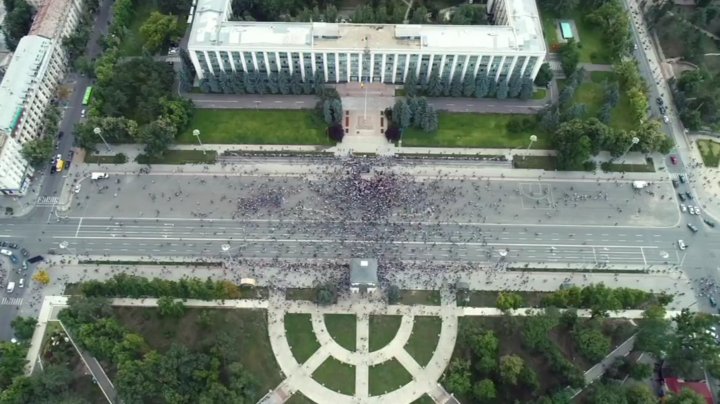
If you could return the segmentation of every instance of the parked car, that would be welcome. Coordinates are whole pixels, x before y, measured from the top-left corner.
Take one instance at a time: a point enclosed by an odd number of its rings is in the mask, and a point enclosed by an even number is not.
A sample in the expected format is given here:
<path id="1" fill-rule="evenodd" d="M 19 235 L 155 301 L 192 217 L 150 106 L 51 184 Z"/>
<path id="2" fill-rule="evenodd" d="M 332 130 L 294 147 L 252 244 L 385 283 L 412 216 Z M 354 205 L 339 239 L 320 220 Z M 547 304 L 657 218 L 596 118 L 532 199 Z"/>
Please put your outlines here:
<path id="1" fill-rule="evenodd" d="M 703 222 L 707 224 L 709 226 L 713 228 L 715 227 L 715 222 L 706 218 L 703 218 Z"/>
<path id="2" fill-rule="evenodd" d="M 677 241 L 678 247 L 681 250 L 685 250 L 687 247 L 683 240 L 681 239 Z"/>
<path id="3" fill-rule="evenodd" d="M 15 249 L 19 248 L 17 247 L 19 246 L 15 243 L 10 242 L 9 244 L 8 242 L 8 247 Z"/>
<path id="4" fill-rule="evenodd" d="M 671 162 L 673 165 L 677 165 L 677 157 L 675 156 L 671 156 L 670 158 Z"/>
<path id="5" fill-rule="evenodd" d="M 682 193 L 679 193 L 677 194 L 681 202 L 684 202 L 686 198 L 685 197 Z"/>
<path id="6" fill-rule="evenodd" d="M 686 196 L 688 200 L 692 200 L 693 198 L 690 192 L 688 191 L 689 192 L 685 192 L 685 196 Z"/>
<path id="7" fill-rule="evenodd" d="M 685 213 L 686 211 L 687 213 L 687 208 L 685 204 L 681 204 L 680 206 L 681 212 Z"/>
<path id="8" fill-rule="evenodd" d="M 679 181 L 675 179 L 672 179 L 672 184 L 674 188 L 678 188 L 679 186 Z"/>
<path id="9" fill-rule="evenodd" d="M 678 178 L 681 183 L 685 183 L 686 182 L 686 178 L 684 174 L 680 174 L 679 173 Z"/>
<path id="10" fill-rule="evenodd" d="M 689 213 L 692 215 L 696 214 L 695 213 L 695 210 L 693 206 L 689 206 L 688 209 Z"/>
<path id="11" fill-rule="evenodd" d="M 24 248 L 21 249 L 21 254 L 25 257 L 29 256 L 28 255 L 28 251 Z"/>
<path id="12" fill-rule="evenodd" d="M 698 232 L 698 228 L 692 224 L 688 222 L 687 227 L 694 233 Z"/>

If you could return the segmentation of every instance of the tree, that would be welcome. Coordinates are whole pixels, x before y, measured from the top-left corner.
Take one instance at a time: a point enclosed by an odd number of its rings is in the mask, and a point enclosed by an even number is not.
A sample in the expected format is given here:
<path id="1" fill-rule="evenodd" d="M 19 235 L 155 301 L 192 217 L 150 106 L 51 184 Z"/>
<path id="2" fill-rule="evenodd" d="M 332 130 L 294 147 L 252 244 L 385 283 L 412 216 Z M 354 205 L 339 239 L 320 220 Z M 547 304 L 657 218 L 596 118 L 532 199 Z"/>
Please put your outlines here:
<path id="1" fill-rule="evenodd" d="M 408 73 L 408 74 L 403 87 L 405 91 L 406 96 L 413 97 L 417 95 L 418 87 L 418 80 L 416 74 L 412 71 Z"/>
<path id="2" fill-rule="evenodd" d="M 160 115 L 163 118 L 168 120 L 173 126 L 178 134 L 187 129 L 194 111 L 194 104 L 190 99 L 182 98 L 170 98 L 164 97 L 159 100 L 161 110 Z M 106 124 L 116 122 L 119 126 L 116 130 L 127 132 L 131 137 L 136 130 L 133 126 L 134 122 L 127 120 L 106 121 Z"/>
<path id="3" fill-rule="evenodd" d="M 549 64 L 550 63 L 543 63 L 540 68 L 536 77 L 534 81 L 534 84 L 540 87 L 547 87 L 552 80 L 554 76 L 553 72 Z"/>
<path id="4" fill-rule="evenodd" d="M 496 94 L 496 98 L 499 99 L 505 99 L 508 97 L 508 93 L 509 87 L 507 81 L 501 77 L 500 81 L 497 86 Z"/>
<path id="5" fill-rule="evenodd" d="M 171 40 L 177 40 L 179 34 L 178 29 L 177 16 L 163 14 L 157 11 L 153 11 L 140 28 L 140 33 L 143 38 L 143 47 L 151 53 L 156 53 Z"/>
<path id="6" fill-rule="evenodd" d="M 439 122 L 437 112 L 432 106 L 428 105 L 424 112 L 422 119 L 421 126 L 423 131 L 428 132 L 433 132 L 437 130 L 439 126 Z"/>
<path id="7" fill-rule="evenodd" d="M 471 388 L 471 375 L 469 367 L 470 365 L 467 360 L 459 359 L 453 359 L 450 363 L 443 376 L 443 384 L 449 391 L 458 395 L 463 395 L 469 392 Z"/>
<path id="8" fill-rule="evenodd" d="M 157 5 L 159 9 L 162 13 L 167 14 L 180 15 L 185 13 L 189 10 L 192 3 L 191 0 L 157 0 Z"/>
<path id="9" fill-rule="evenodd" d="M 513 309 L 517 309 L 522 306 L 522 298 L 519 294 L 511 292 L 499 292 L 496 303 L 496 307 L 501 310 L 506 311 Z"/>
<path id="10" fill-rule="evenodd" d="M 649 386 L 645 384 L 630 384 L 625 390 L 625 394 L 628 404 L 657 404 L 657 399 L 654 393 L 651 391 Z"/>
<path id="11" fill-rule="evenodd" d="M 177 300 L 171 297 L 164 296 L 157 299 L 158 314 L 163 317 L 179 318 L 183 316 L 185 312 L 185 306 L 181 300 Z"/>
<path id="12" fill-rule="evenodd" d="M 326 284 L 321 286 L 317 289 L 316 303 L 320 305 L 329 305 L 335 303 L 337 299 L 337 292 L 334 286 L 330 284 Z"/>
<path id="13" fill-rule="evenodd" d="M 411 125 L 412 114 L 407 102 L 402 99 L 398 99 L 393 108 L 393 122 L 399 126 L 401 130 L 406 128 Z"/>
<path id="14" fill-rule="evenodd" d="M 704 398 L 694 391 L 686 388 L 683 388 L 679 394 L 671 394 L 665 397 L 665 404 L 705 404 L 706 402 L 705 398 Z"/>
<path id="15" fill-rule="evenodd" d="M 533 96 L 534 88 L 532 79 L 528 78 L 524 78 L 522 81 L 520 95 L 519 93 L 519 98 L 522 100 L 528 100 Z"/>
<path id="16" fill-rule="evenodd" d="M 580 53 L 577 45 L 572 38 L 560 47 L 559 53 L 561 64 L 562 69 L 566 77 L 570 77 L 577 68 L 579 61 Z"/>
<path id="17" fill-rule="evenodd" d="M 47 271 L 42 270 L 37 272 L 33 275 L 32 279 L 42 285 L 46 285 L 50 282 L 50 278 L 47 272 Z"/>
<path id="18" fill-rule="evenodd" d="M 522 81 L 520 77 L 516 75 L 514 75 L 510 77 L 509 82 L 509 90 L 508 94 L 510 98 L 517 98 L 520 94 L 523 85 Z"/>
<path id="19" fill-rule="evenodd" d="M 649 107 L 649 102 L 647 97 L 640 89 L 636 88 L 632 88 L 626 92 L 633 116 L 634 120 L 638 122 L 643 122 L 647 119 Z"/>
<path id="20" fill-rule="evenodd" d="M 499 375 L 502 381 L 510 385 L 514 385 L 517 384 L 517 380 L 524 366 L 524 361 L 519 356 L 513 355 L 505 355 L 500 358 L 499 365 Z"/>
<path id="21" fill-rule="evenodd" d="M 412 10 L 410 18 L 410 23 L 413 24 L 423 24 L 427 23 L 427 19 L 428 11 L 423 5 Z"/>
<path id="22" fill-rule="evenodd" d="M 30 340 L 34 334 L 35 328 L 37 324 L 37 319 L 30 317 L 16 317 L 11 321 L 11 325 L 15 333 L 15 337 L 21 340 Z"/>
<path id="23" fill-rule="evenodd" d="M 450 81 L 449 74 L 444 74 L 440 79 L 440 85 L 439 85 L 441 92 L 442 96 L 446 97 L 450 96 L 451 89 L 451 85 Z"/>
<path id="24" fill-rule="evenodd" d="M 460 76 L 460 72 L 456 72 L 452 79 L 450 84 L 450 88 L 449 92 L 452 97 L 459 97 L 462 95 L 463 91 L 463 83 Z"/>
<path id="25" fill-rule="evenodd" d="M 28 4 L 26 0 L 4 0 L 6 12 L 3 22 L 2 31 L 5 37 L 5 41 L 6 45 L 11 51 L 15 50 L 19 42 L 30 30 L 35 12 L 32 6 Z"/>
<path id="26" fill-rule="evenodd" d="M 28 349 L 25 344 L 16 344 L 9 341 L 2 341 L 0 344 L 0 390 L 7 388 L 11 383 L 13 379 L 19 375 L 23 374 L 23 370 L 26 363 L 25 357 Z"/>
<path id="27" fill-rule="evenodd" d="M 552 143 L 557 152 L 558 167 L 562 169 L 578 169 L 591 156 L 592 145 L 590 140 L 584 133 L 586 126 L 583 121 L 576 119 L 568 122 L 562 123 L 552 137 Z"/>
<path id="28" fill-rule="evenodd" d="M 570 15 L 571 12 L 576 9 L 579 3 L 579 0 L 542 0 L 538 2 L 539 7 L 543 9 L 548 11 L 556 16 L 561 17 Z"/>
<path id="29" fill-rule="evenodd" d="M 643 381 L 641 380 L 649 379 L 652 374 L 652 366 L 646 363 L 640 363 L 636 362 L 630 364 L 629 373 L 630 377 L 636 380 Z"/>
<path id="30" fill-rule="evenodd" d="M 144 151 L 148 156 L 161 156 L 173 142 L 177 133 L 177 131 L 171 121 L 166 118 L 161 118 L 141 127 L 138 132 L 138 140 L 146 145 Z"/>
<path id="31" fill-rule="evenodd" d="M 602 382 L 597 382 L 590 387 L 589 398 L 588 402 L 597 403 L 628 404 L 623 390 L 619 384 L 611 382 L 604 383 Z"/>
<path id="32" fill-rule="evenodd" d="M 440 79 L 436 71 L 437 70 L 433 70 L 429 76 L 426 87 L 426 91 L 427 95 L 433 97 L 437 97 L 442 94 L 443 88 L 440 82 Z"/>
<path id="33" fill-rule="evenodd" d="M 389 286 L 387 292 L 387 296 L 388 304 L 396 304 L 400 299 L 400 291 L 398 287 L 394 285 L 390 285 L 392 286 Z"/>
<path id="34" fill-rule="evenodd" d="M 576 342 L 581 355 L 590 361 L 597 362 L 604 358 L 606 354 L 610 352 L 611 344 L 610 338 L 603 334 L 598 323 L 594 320 L 590 320 L 582 323 L 578 322 L 574 328 L 572 334 Z"/>
<path id="35" fill-rule="evenodd" d="M 341 142 L 344 137 L 345 132 L 341 124 L 340 123 L 336 123 L 331 125 L 328 127 L 328 132 L 329 138 L 336 142 Z"/>
<path id="36" fill-rule="evenodd" d="M 630 18 L 619 1 L 606 1 L 599 7 L 584 17 L 587 21 L 597 26 L 603 31 L 604 45 L 613 59 L 618 60 L 627 53 L 630 48 L 631 39 L 630 24 Z"/>
<path id="37" fill-rule="evenodd" d="M 489 86 L 489 80 L 488 76 L 481 71 L 476 79 L 475 98 L 482 98 L 488 96 Z"/>
<path id="38" fill-rule="evenodd" d="M 54 151 L 54 140 L 49 137 L 38 139 L 33 139 L 23 144 L 21 152 L 23 156 L 30 164 L 33 168 L 39 168 L 47 163 L 52 158 Z"/>
<path id="39" fill-rule="evenodd" d="M 388 141 L 395 142 L 399 141 L 401 138 L 401 131 L 399 127 L 395 125 L 390 125 L 385 132 L 385 136 Z"/>
<path id="40" fill-rule="evenodd" d="M 481 403 L 489 403 L 493 402 L 497 395 L 495 385 L 493 381 L 489 379 L 482 379 L 474 385 L 472 390 L 473 394 L 473 397 Z"/>

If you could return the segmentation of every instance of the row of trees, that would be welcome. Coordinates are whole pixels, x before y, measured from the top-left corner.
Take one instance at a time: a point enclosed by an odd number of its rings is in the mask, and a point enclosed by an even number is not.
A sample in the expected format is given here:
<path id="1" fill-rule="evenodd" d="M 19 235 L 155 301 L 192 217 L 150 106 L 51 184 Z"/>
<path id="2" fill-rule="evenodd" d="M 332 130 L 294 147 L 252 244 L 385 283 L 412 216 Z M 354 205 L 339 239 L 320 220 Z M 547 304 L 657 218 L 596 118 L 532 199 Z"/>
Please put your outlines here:
<path id="1" fill-rule="evenodd" d="M 3 0 L 4 7 L 6 12 L 4 20 L 2 22 L 2 30 L 7 48 L 12 51 L 15 50 L 20 40 L 23 36 L 27 35 L 31 27 L 35 10 L 26 0 Z"/>
<path id="2" fill-rule="evenodd" d="M 437 130 L 439 126 L 438 113 L 427 101 L 424 97 L 409 97 L 406 99 L 397 99 L 393 107 L 389 118 L 394 126 L 398 127 L 401 131 L 411 127 L 417 128 L 425 132 L 433 132 Z"/>
<path id="3" fill-rule="evenodd" d="M 109 301 L 102 298 L 88 298 L 74 295 L 68 302 L 69 306 L 58 315 L 60 319 L 80 346 L 102 361 L 111 363 L 117 370 L 115 381 L 119 397 L 123 402 L 160 402 L 195 403 L 234 402 L 238 403 L 255 402 L 259 397 L 256 383 L 238 360 L 238 355 L 229 353 L 227 344 L 219 344 L 215 341 L 195 352 L 181 345 L 174 344 L 165 352 L 161 353 L 151 348 L 141 335 L 128 331 L 114 316 Z M 179 317 L 183 308 L 174 301 L 164 298 L 166 304 L 158 311 L 161 316 Z"/>
<path id="4" fill-rule="evenodd" d="M 651 293 L 642 290 L 630 288 L 609 288 L 602 283 L 598 283 L 582 287 L 572 286 L 560 289 L 543 298 L 541 305 L 547 307 L 592 309 L 601 313 L 618 310 L 629 309 L 637 309 L 643 306 L 657 301 L 663 305 L 670 304 L 672 297 L 664 294 L 656 296 Z"/>
<path id="5" fill-rule="evenodd" d="M 440 77 L 437 72 L 433 70 L 427 79 L 421 79 L 413 72 L 408 73 L 404 86 L 405 91 L 408 96 L 423 94 L 432 97 L 474 97 L 478 98 L 493 97 L 500 99 L 515 98 L 526 100 L 532 97 L 533 91 L 533 80 L 527 77 L 523 78 L 517 75 L 513 75 L 508 78 L 502 77 L 496 81 L 494 73 L 479 72 L 475 78 L 472 73 L 468 72 L 462 77 L 462 72 L 456 72 L 451 80 L 448 76 Z"/>
<path id="6" fill-rule="evenodd" d="M 304 81 L 300 72 L 296 70 L 291 74 L 286 71 L 263 73 L 257 71 L 245 72 L 240 71 L 232 72 L 225 72 L 221 70 L 214 75 L 207 75 L 199 83 L 201 91 L 208 93 L 241 94 L 286 94 L 300 95 L 319 94 L 325 87 L 323 72 L 319 70 L 314 74 L 310 71 L 306 72 Z M 193 82 L 185 80 L 190 84 Z"/>
<path id="7" fill-rule="evenodd" d="M 174 281 L 157 278 L 150 279 L 133 275 L 119 274 L 106 281 L 91 280 L 81 284 L 81 294 L 88 297 L 125 297 L 132 298 L 168 296 L 173 298 L 211 300 L 216 299 L 238 299 L 242 295 L 240 287 L 226 280 L 214 281 L 209 278 L 203 281 L 197 278 L 182 279 Z"/>
<path id="8" fill-rule="evenodd" d="M 38 168 L 46 164 L 51 158 L 55 150 L 55 137 L 57 133 L 61 116 L 59 107 L 55 104 L 51 104 L 46 107 L 42 122 L 42 132 L 39 138 L 30 140 L 23 145 L 22 152 L 23 156 L 34 168 Z"/>

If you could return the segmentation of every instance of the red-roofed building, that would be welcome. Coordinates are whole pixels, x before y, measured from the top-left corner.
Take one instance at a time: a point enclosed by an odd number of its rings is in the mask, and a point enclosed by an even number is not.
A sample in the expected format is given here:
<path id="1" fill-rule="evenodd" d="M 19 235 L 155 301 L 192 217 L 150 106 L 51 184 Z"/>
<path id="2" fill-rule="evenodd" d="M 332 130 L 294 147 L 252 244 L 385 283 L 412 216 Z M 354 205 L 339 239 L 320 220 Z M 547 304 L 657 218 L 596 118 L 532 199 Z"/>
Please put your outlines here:
<path id="1" fill-rule="evenodd" d="M 689 389 L 697 393 L 701 396 L 705 398 L 707 404 L 714 404 L 712 393 L 706 381 L 687 382 L 683 379 L 677 378 L 672 378 L 671 377 L 664 379 L 669 391 L 671 391 L 674 393 L 680 393 L 682 389 Z"/>

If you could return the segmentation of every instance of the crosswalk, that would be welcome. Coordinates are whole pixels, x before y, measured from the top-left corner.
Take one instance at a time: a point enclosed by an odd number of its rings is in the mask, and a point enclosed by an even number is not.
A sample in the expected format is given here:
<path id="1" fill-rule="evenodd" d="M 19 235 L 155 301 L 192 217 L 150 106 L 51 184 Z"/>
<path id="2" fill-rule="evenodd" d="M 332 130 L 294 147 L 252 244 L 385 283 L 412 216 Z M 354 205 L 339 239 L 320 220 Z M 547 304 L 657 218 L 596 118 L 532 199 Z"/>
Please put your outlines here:
<path id="1" fill-rule="evenodd" d="M 4 305 L 19 306 L 22 304 L 23 298 L 13 298 L 3 297 L 0 301 L 0 305 Z"/>
<path id="2" fill-rule="evenodd" d="M 39 196 L 36 202 L 36 206 L 53 206 L 57 204 L 59 200 L 59 196 Z"/>

